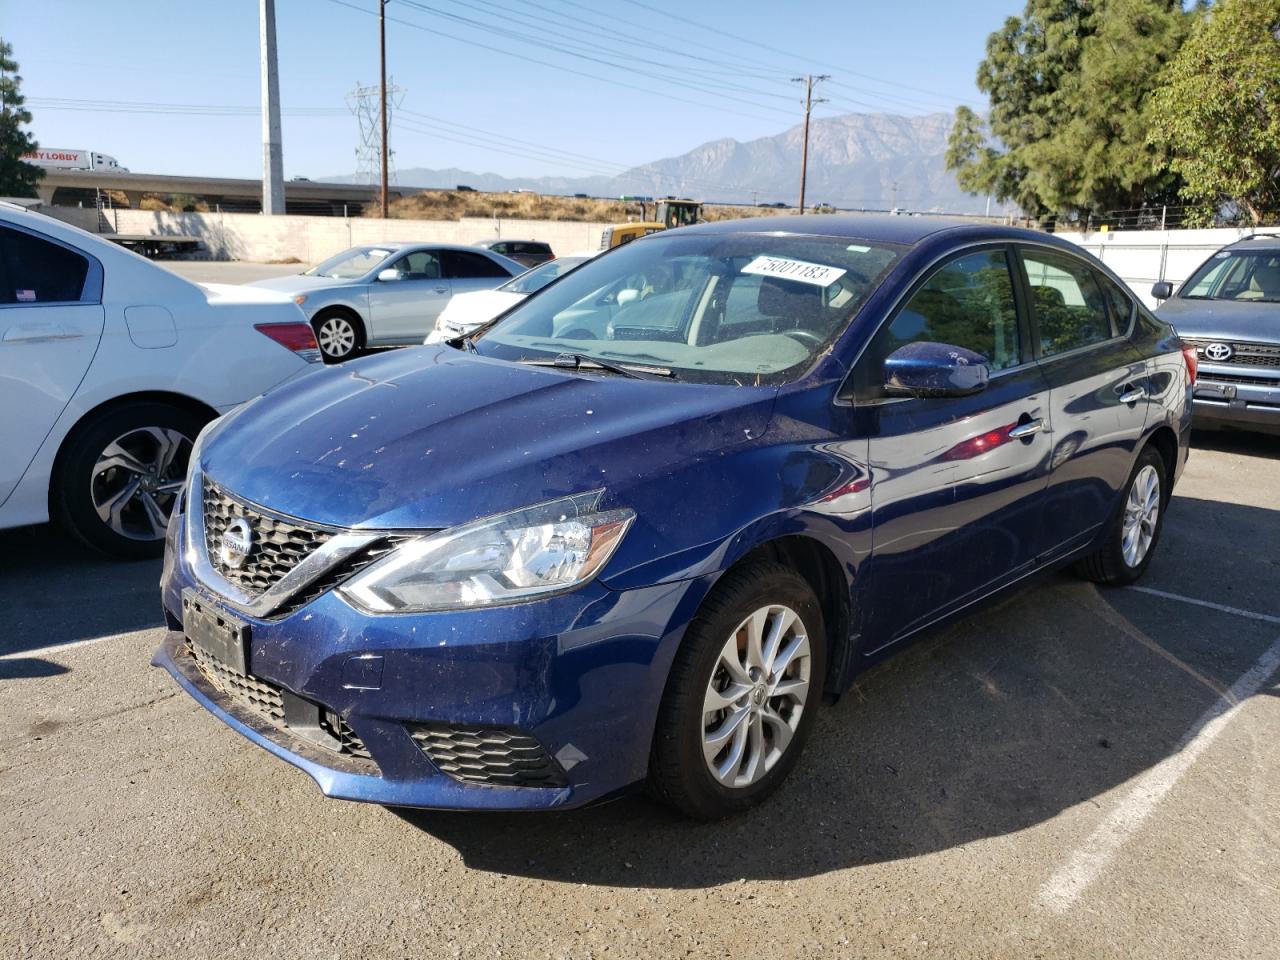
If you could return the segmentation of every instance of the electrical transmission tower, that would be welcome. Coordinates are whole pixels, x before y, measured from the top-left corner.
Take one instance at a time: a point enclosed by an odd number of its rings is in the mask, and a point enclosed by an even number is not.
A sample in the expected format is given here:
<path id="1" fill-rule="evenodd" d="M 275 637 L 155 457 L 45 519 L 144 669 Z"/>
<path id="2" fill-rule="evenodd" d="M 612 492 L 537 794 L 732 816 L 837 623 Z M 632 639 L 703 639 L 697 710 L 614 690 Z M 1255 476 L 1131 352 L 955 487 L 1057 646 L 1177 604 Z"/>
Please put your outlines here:
<path id="1" fill-rule="evenodd" d="M 356 150 L 356 183 L 377 184 L 380 179 L 382 156 L 381 90 L 379 85 L 357 85 L 346 95 L 346 102 L 357 119 L 360 129 L 360 143 Z M 391 83 L 387 89 L 387 128 L 391 125 L 393 109 L 400 107 L 405 88 Z M 394 151 L 390 149 L 388 144 L 388 180 L 395 182 L 394 161 Z"/>

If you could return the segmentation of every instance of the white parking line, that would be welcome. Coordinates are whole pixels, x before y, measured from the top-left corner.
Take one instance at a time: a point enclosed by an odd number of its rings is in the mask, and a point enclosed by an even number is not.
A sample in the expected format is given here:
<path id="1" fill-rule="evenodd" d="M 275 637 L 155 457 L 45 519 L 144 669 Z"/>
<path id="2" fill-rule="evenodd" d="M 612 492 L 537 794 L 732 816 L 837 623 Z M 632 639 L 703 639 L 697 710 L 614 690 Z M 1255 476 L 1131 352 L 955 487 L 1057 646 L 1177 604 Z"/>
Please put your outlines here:
<path id="1" fill-rule="evenodd" d="M 0 654 L 0 660 L 25 658 L 37 655 L 58 652 L 108 641 L 126 638 L 151 628 L 146 628 L 142 630 L 85 639 L 42 647 L 26 649 Z"/>
<path id="2" fill-rule="evenodd" d="M 1276 624 L 1280 624 L 1280 616 L 1259 613 L 1195 598 L 1185 596 L 1148 587 L 1138 586 L 1132 586 L 1127 589 L 1167 599 L 1175 600 L 1258 621 Z"/>
<path id="3" fill-rule="evenodd" d="M 1144 822 L 1199 756 L 1225 728 L 1244 701 L 1257 692 L 1280 665 L 1280 639 L 1276 640 L 1258 659 L 1184 734 L 1172 754 L 1140 777 L 1131 790 L 1066 862 L 1040 889 L 1037 900 L 1044 908 L 1060 913 L 1068 909 L 1107 866 L 1117 851 Z M 1188 599 L 1153 590 L 1143 591 L 1184 601 Z M 1227 612 L 1250 615 L 1233 608 L 1220 608 Z M 1216 609 L 1219 605 L 1190 600 Z M 1260 615 L 1251 615 L 1259 619 L 1273 619 Z"/>

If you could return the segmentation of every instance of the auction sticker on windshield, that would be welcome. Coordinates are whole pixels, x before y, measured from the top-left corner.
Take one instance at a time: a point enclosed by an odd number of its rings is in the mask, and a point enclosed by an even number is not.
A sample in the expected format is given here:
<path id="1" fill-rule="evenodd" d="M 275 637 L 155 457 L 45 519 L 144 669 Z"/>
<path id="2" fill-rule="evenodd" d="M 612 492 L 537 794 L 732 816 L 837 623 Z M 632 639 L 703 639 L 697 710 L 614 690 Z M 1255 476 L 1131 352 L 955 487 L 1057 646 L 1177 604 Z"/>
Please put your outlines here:
<path id="1" fill-rule="evenodd" d="M 823 287 L 829 286 L 846 273 L 845 269 L 779 257 L 767 256 L 759 256 L 741 269 L 742 274 L 751 274 L 781 278 Z"/>

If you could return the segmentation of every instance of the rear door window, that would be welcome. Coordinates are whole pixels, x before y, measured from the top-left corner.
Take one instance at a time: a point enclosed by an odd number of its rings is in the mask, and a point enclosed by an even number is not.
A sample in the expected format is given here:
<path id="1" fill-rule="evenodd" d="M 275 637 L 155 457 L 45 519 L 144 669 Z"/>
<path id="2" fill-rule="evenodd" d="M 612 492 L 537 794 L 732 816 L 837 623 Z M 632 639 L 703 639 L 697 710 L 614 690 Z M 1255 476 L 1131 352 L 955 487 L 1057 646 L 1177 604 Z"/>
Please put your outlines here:
<path id="1" fill-rule="evenodd" d="M 1091 266 L 1068 255 L 1039 249 L 1022 248 L 1021 257 L 1025 278 L 1029 288 L 1033 320 L 1037 326 L 1041 356 L 1048 357 L 1106 341 L 1114 336 L 1106 299 Z"/>
<path id="2" fill-rule="evenodd" d="M 1103 290 L 1110 314 L 1113 332 L 1117 335 L 1127 333 L 1130 327 L 1134 304 L 1133 300 L 1129 294 L 1105 275 L 1097 273 L 1097 279 Z"/>
<path id="3" fill-rule="evenodd" d="M 462 251 L 443 251 L 443 257 L 447 276 L 456 279 L 491 278 L 505 278 L 512 275 L 494 261 L 481 254 Z"/>
<path id="4" fill-rule="evenodd" d="M 0 304 L 26 304 L 78 302 L 82 299 L 89 270 L 89 262 L 85 257 L 65 247 L 21 231 L 0 226 Z"/>

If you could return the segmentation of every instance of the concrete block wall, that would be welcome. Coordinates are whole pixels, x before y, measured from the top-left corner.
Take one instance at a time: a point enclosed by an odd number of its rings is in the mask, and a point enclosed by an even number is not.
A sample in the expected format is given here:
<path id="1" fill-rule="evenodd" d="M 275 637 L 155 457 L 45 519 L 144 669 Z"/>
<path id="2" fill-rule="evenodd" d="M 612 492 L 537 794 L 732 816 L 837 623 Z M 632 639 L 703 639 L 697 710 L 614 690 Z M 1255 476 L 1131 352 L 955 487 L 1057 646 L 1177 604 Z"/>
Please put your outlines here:
<path id="1" fill-rule="evenodd" d="M 1150 295 L 1150 285 L 1161 280 L 1169 280 L 1176 287 L 1185 280 L 1216 250 L 1253 233 L 1280 233 L 1280 228 L 1222 228 L 1214 229 L 1151 231 L 1117 231 L 1082 233 L 1058 233 L 1060 237 L 1077 244 L 1099 258 L 1121 277 L 1148 306 L 1154 306 L 1156 302 Z"/>
<path id="2" fill-rule="evenodd" d="M 296 260 L 311 265 L 351 246 L 370 243 L 411 242 L 473 243 L 487 239 L 505 238 L 548 241 L 558 255 L 598 248 L 604 223 L 466 218 L 459 221 L 443 221 L 295 216 L 264 216 L 256 214 L 210 213 L 177 213 L 118 209 L 112 212 L 118 233 L 197 236 L 202 240 L 207 254 L 214 259 L 267 262 Z"/>

